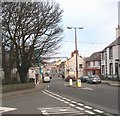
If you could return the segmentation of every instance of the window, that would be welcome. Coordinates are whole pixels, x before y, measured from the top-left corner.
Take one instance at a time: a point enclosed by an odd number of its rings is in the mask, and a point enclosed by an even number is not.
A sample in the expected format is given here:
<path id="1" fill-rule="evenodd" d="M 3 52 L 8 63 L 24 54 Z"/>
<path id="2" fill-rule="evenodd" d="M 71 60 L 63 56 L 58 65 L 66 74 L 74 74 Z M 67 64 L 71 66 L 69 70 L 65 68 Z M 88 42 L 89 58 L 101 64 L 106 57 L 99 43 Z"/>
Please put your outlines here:
<path id="1" fill-rule="evenodd" d="M 103 66 L 102 66 L 102 71 L 103 75 L 105 71 L 105 67 Z"/>
<path id="2" fill-rule="evenodd" d="M 79 68 L 82 68 L 82 64 L 79 64 Z"/>
<path id="3" fill-rule="evenodd" d="M 90 66 L 90 62 L 85 63 L 88 65 L 86 66 Z"/>
<path id="4" fill-rule="evenodd" d="M 118 63 L 115 63 L 115 74 L 118 75 Z"/>
<path id="5" fill-rule="evenodd" d="M 93 61 L 93 66 L 95 66 L 95 61 Z"/>
<path id="6" fill-rule="evenodd" d="M 102 60 L 104 60 L 104 51 L 102 54 Z"/>
<path id="7" fill-rule="evenodd" d="M 112 59 L 113 57 L 113 48 L 111 46 L 109 49 L 109 59 Z"/>
<path id="8" fill-rule="evenodd" d="M 113 74 L 113 64 L 111 63 L 109 64 L 110 68 L 110 75 Z"/>

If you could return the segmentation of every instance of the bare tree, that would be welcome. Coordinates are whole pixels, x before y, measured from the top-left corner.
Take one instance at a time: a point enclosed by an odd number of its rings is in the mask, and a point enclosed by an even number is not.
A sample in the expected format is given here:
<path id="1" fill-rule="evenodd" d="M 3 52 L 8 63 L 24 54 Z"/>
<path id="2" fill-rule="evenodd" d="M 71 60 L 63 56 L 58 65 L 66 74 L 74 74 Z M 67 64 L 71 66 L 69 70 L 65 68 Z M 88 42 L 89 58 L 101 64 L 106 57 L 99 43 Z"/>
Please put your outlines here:
<path id="1" fill-rule="evenodd" d="M 15 60 L 19 75 L 20 75 L 20 79 L 22 83 L 28 82 L 27 81 L 27 73 L 29 68 L 37 57 L 45 56 L 52 52 L 56 50 L 60 47 L 59 44 L 62 39 L 61 34 L 63 31 L 61 25 L 60 25 L 62 17 L 63 10 L 61 10 L 58 3 L 46 1 L 44 3 L 42 0 L 39 2 L 6 2 L 2 3 L 2 29 L 4 33 L 3 34 L 9 39 L 4 40 L 3 43 L 5 43 L 8 48 L 8 49 L 12 49 L 12 51 L 15 56 Z M 37 48 L 39 50 L 39 54 L 35 58 L 34 52 Z"/>

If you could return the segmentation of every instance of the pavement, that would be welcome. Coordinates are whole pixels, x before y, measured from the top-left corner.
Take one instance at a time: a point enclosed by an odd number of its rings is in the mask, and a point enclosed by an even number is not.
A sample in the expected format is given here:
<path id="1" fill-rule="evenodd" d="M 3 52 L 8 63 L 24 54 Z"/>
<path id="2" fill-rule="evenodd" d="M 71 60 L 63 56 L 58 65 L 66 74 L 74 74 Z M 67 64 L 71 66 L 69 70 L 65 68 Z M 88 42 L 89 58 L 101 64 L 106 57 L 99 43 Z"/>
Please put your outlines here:
<path id="1" fill-rule="evenodd" d="M 39 83 L 41 84 L 37 84 L 34 88 L 22 90 L 11 92 L 3 93 L 2 96 L 3 99 L 8 98 L 14 96 L 12 97 L 19 95 L 17 96 L 29 93 L 36 91 L 39 91 L 45 89 L 45 84 L 43 83 Z M 101 83 L 104 84 L 108 84 L 109 86 L 120 87 L 120 81 L 112 81 L 106 80 L 102 80 Z M 75 83 L 74 86 L 73 84 L 72 87 L 76 87 Z M 69 85 L 69 82 L 67 86 L 70 86 L 71 86 L 71 85 Z M 82 86 L 81 85 L 81 87 L 82 87 Z"/>
<path id="2" fill-rule="evenodd" d="M 107 84 L 111 86 L 120 87 L 120 81 L 114 81 L 106 80 L 102 80 L 101 83 L 103 84 Z"/>
<path id="3" fill-rule="evenodd" d="M 102 79 L 101 84 L 108 84 L 109 86 L 120 87 L 120 81 L 115 81 L 107 80 L 103 80 Z M 76 87 L 76 82 L 73 82 L 71 86 L 70 83 L 67 83 L 66 86 L 68 87 L 72 87 L 76 88 L 77 86 Z M 82 83 L 80 87 L 82 88 L 82 86 L 83 88 Z"/>
<path id="4" fill-rule="evenodd" d="M 39 83 L 41 84 L 38 84 L 33 88 L 21 90 L 10 92 L 2 93 L 2 99 L 3 99 L 7 98 L 21 95 L 30 93 L 35 91 L 39 91 L 45 89 L 45 84 L 43 83 Z"/>

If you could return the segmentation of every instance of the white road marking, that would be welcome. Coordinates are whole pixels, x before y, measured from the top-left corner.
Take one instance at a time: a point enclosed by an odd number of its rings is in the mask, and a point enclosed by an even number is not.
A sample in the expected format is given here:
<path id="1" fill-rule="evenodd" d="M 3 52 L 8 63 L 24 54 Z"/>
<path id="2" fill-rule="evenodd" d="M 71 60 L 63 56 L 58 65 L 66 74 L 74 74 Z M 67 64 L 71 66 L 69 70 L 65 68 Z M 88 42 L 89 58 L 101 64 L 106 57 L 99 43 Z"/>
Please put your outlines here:
<path id="1" fill-rule="evenodd" d="M 62 99 L 68 99 L 64 97 L 63 97 Z"/>
<path id="2" fill-rule="evenodd" d="M 99 113 L 103 113 L 103 111 L 96 109 L 92 110 Z"/>
<path id="3" fill-rule="evenodd" d="M 64 101 L 63 102 L 65 101 L 61 99 L 60 101 Z"/>
<path id="4" fill-rule="evenodd" d="M 86 88 L 82 88 L 80 89 L 89 90 L 94 90 L 92 88 L 84 87 Z"/>
<path id="5" fill-rule="evenodd" d="M 88 106 L 83 106 L 88 109 L 92 109 L 92 107 Z"/>
<path id="6" fill-rule="evenodd" d="M 68 101 L 72 101 L 70 99 L 66 99 Z"/>
<path id="7" fill-rule="evenodd" d="M 76 103 L 80 106 L 83 106 L 85 104 L 80 103 Z"/>
<path id="8" fill-rule="evenodd" d="M 80 110 L 85 110 L 83 108 L 79 107 L 74 107 Z"/>
<path id="9" fill-rule="evenodd" d="M 66 109 L 61 109 L 59 110 L 63 112 L 64 110 L 64 112 L 68 110 Z"/>
<path id="10" fill-rule="evenodd" d="M 69 104 L 69 102 L 65 101 L 64 102 L 64 103 Z"/>
<path id="11" fill-rule="evenodd" d="M 68 104 L 73 107 L 76 105 L 72 104 Z"/>
<path id="12" fill-rule="evenodd" d="M 75 103 L 76 103 L 78 102 L 72 101 L 70 102 Z"/>
<path id="13" fill-rule="evenodd" d="M 77 103 L 76 101 L 73 101 L 67 98 L 61 96 L 57 94 L 51 92 L 47 90 L 44 90 L 43 92 L 48 95 L 60 101 L 70 105 L 70 106 L 74 107 L 79 110 L 85 110 L 86 114 L 87 113 L 90 114 L 94 114 L 96 113 L 92 112 L 93 111 L 100 113 L 104 113 L 105 112 L 97 109 L 93 109 L 92 107 L 88 106 L 85 106 L 85 105 L 81 103 Z M 40 110 L 45 114 L 43 115 L 48 115 L 48 112 L 47 114 L 44 110 Z M 74 103 L 78 105 L 83 107 L 83 108 L 77 106 L 73 104 L 72 103 Z M 67 110 L 63 109 L 62 109 L 60 113 L 60 115 L 63 110 L 63 112 Z M 85 108 L 90 109 L 88 110 L 87 110 L 83 109 Z M 67 111 L 67 112 L 64 113 L 71 113 Z M 51 113 L 54 114 L 59 114 L 57 113 Z M 90 111 L 89 110 L 91 110 L 92 109 L 94 110 Z M 109 113 L 105 113 L 108 114 L 109 116 Z M 88 89 L 88 88 L 87 87 L 87 89 Z M 112 116 L 112 115 L 111 114 L 111 116 Z M 70 102 L 71 102 L 71 103 L 70 103 Z"/>
<path id="14" fill-rule="evenodd" d="M 0 107 L 0 113 L 6 112 L 10 111 L 17 110 L 17 108 L 5 107 Z"/>
<path id="15" fill-rule="evenodd" d="M 96 114 L 90 111 L 86 110 L 85 112 L 91 114 Z"/>
<path id="16" fill-rule="evenodd" d="M 69 113 L 74 114 L 81 114 L 81 112 L 77 110 L 70 107 L 52 107 L 48 108 L 36 108 L 40 110 L 42 114 L 46 115 L 59 114 L 66 114 L 68 113 L 71 114 Z"/>

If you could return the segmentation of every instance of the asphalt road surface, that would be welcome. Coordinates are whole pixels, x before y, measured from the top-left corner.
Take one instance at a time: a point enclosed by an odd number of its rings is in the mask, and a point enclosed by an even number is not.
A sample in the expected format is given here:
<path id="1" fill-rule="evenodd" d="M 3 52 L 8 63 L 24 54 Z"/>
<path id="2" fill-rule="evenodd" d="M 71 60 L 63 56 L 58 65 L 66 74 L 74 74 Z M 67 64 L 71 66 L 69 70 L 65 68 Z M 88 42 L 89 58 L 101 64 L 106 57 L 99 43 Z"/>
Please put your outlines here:
<path id="1" fill-rule="evenodd" d="M 44 116 L 48 115 L 52 116 L 79 116 L 86 115 L 109 116 L 113 116 L 118 115 L 118 97 L 119 97 L 118 93 L 119 89 L 116 87 L 110 86 L 103 84 L 93 84 L 95 85 L 89 84 L 82 84 L 83 87 L 81 88 L 67 87 L 68 82 L 67 84 L 63 79 L 58 78 L 58 77 L 56 74 L 55 76 L 51 81 L 50 83 L 44 83 L 46 84 L 46 88 L 43 90 L 32 92 L 28 94 L 23 94 L 18 96 L 14 96 L 10 98 L 7 99 L 3 99 L 3 108 L 0 112 L 3 112 L 3 114 L 41 114 Z"/>

